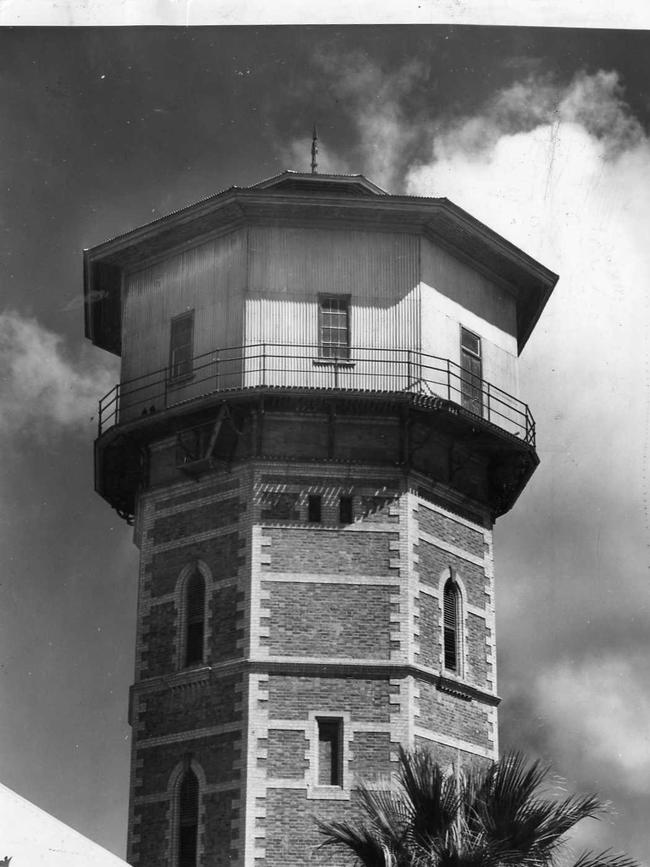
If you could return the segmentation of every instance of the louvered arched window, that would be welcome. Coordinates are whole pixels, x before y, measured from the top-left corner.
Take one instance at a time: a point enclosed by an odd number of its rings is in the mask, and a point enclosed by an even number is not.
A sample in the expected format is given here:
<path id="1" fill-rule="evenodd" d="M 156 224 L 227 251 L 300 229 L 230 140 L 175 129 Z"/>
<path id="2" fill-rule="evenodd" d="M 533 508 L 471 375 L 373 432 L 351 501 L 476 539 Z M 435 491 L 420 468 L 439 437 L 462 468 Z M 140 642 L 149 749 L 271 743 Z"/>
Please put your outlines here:
<path id="1" fill-rule="evenodd" d="M 444 588 L 443 601 L 444 658 L 444 668 L 449 671 L 460 673 L 460 592 L 458 586 L 452 577 L 446 581 Z"/>
<path id="2" fill-rule="evenodd" d="M 188 769 L 182 779 L 178 793 L 178 802 L 177 815 L 178 827 L 177 831 L 178 849 L 177 867 L 197 867 L 198 844 L 199 808 L 199 785 L 198 780 L 193 770 Z"/>
<path id="3" fill-rule="evenodd" d="M 197 569 L 189 579 L 186 586 L 185 613 L 185 666 L 198 665 L 204 661 L 205 604 L 205 585 L 204 578 Z"/>

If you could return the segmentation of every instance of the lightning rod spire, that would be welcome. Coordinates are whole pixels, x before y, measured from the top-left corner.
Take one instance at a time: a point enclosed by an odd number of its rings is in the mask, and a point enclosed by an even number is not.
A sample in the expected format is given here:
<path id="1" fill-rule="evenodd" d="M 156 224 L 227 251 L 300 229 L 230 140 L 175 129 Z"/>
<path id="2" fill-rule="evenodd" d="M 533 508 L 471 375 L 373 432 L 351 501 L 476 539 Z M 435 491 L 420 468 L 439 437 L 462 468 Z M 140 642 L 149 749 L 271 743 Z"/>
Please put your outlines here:
<path id="1" fill-rule="evenodd" d="M 317 165 L 318 144 L 317 129 L 314 123 L 313 130 L 311 152 L 311 170 L 312 174 L 317 173 Z"/>

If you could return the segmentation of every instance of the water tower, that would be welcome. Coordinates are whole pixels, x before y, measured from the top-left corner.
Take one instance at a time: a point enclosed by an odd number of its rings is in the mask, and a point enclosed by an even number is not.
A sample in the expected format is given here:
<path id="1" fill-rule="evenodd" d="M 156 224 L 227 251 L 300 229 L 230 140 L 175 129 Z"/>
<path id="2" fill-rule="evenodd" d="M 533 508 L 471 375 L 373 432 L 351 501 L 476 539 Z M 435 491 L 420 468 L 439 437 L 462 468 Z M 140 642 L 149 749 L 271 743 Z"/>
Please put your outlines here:
<path id="1" fill-rule="evenodd" d="M 558 277 L 446 199 L 388 195 L 364 177 L 288 172 L 248 188 L 233 188 L 85 251 L 86 334 L 94 344 L 122 357 L 121 382 L 102 400 L 95 456 L 97 491 L 133 526 L 140 559 L 136 668 L 129 706 L 133 733 L 128 860 L 139 867 L 332 865 L 334 855 L 319 853 L 313 816 L 336 818 L 354 809 L 356 779 L 380 786 L 393 767 L 398 745 L 427 744 L 444 763 L 485 761 L 498 753 L 492 528 L 496 519 L 511 508 L 537 465 L 534 418 L 517 393 L 517 361 Z"/>

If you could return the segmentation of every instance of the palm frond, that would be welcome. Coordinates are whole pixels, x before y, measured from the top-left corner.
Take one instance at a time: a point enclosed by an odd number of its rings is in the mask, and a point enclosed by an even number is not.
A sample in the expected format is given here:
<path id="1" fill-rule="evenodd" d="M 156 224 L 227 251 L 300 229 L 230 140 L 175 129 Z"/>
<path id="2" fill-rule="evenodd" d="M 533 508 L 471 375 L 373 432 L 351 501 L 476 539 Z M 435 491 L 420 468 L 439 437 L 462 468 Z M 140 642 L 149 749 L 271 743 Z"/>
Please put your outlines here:
<path id="1" fill-rule="evenodd" d="M 325 837 L 319 847 L 335 846 L 351 852 L 358 858 L 365 867 L 387 867 L 385 857 L 385 843 L 377 834 L 374 828 L 369 827 L 362 823 L 356 823 L 352 821 L 335 821 L 326 823 L 316 819 L 319 831 Z"/>
<path id="2" fill-rule="evenodd" d="M 584 819 L 598 817 L 606 807 L 597 795 L 570 795 L 563 798 L 548 788 L 549 767 L 541 761 L 529 761 L 520 753 L 511 753 L 485 767 L 471 767 L 455 774 L 446 773 L 427 750 L 406 751 L 400 747 L 397 791 L 379 791 L 362 786 L 357 789 L 357 805 L 362 814 L 362 821 L 318 823 L 325 840 L 322 845 L 336 845 L 353 853 L 365 867 L 553 867 L 562 862 L 567 832 Z M 584 853 L 571 867 L 639 867 L 633 858 L 608 852 L 598 854 Z"/>
<path id="3" fill-rule="evenodd" d="M 610 850 L 605 850 L 599 853 L 585 852 L 581 854 L 577 860 L 573 863 L 572 867 L 639 867 L 639 863 L 633 858 L 624 853 L 615 853 Z"/>

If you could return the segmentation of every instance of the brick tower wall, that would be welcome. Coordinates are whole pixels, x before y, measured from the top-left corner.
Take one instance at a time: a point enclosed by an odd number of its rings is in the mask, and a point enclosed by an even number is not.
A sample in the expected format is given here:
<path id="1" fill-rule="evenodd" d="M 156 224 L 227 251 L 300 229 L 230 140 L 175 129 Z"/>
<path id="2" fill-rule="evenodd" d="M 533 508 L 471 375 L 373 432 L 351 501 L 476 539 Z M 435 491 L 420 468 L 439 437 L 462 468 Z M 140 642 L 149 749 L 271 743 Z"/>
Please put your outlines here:
<path id="1" fill-rule="evenodd" d="M 172 440 L 160 443 L 152 455 L 152 486 L 140 499 L 136 531 L 141 547 L 140 599 L 136 677 L 132 695 L 133 751 L 129 861 L 139 867 L 167 864 L 174 849 L 174 786 L 184 768 L 191 765 L 199 776 L 201 795 L 200 865 L 342 865 L 348 862 L 330 850 L 321 851 L 314 819 L 342 818 L 355 808 L 354 781 L 383 787 L 395 766 L 397 745 L 427 744 L 443 763 L 483 761 L 496 753 L 496 713 L 492 544 L 489 520 L 426 488 L 427 479 L 359 462 L 353 465 L 255 459 L 190 480 L 175 469 Z M 205 577 L 208 609 L 205 664 L 186 670 L 182 664 L 183 581 L 197 563 Z M 460 677 L 442 676 L 442 586 L 452 572 L 463 592 L 463 669 Z M 343 785 L 326 788 L 317 782 L 317 719 L 340 718 L 343 738 Z M 340 497 L 352 497 L 353 523 L 340 524 Z M 309 495 L 321 497 L 321 522 L 308 522 Z M 363 454 L 363 438 L 357 438 L 355 458 Z"/>

